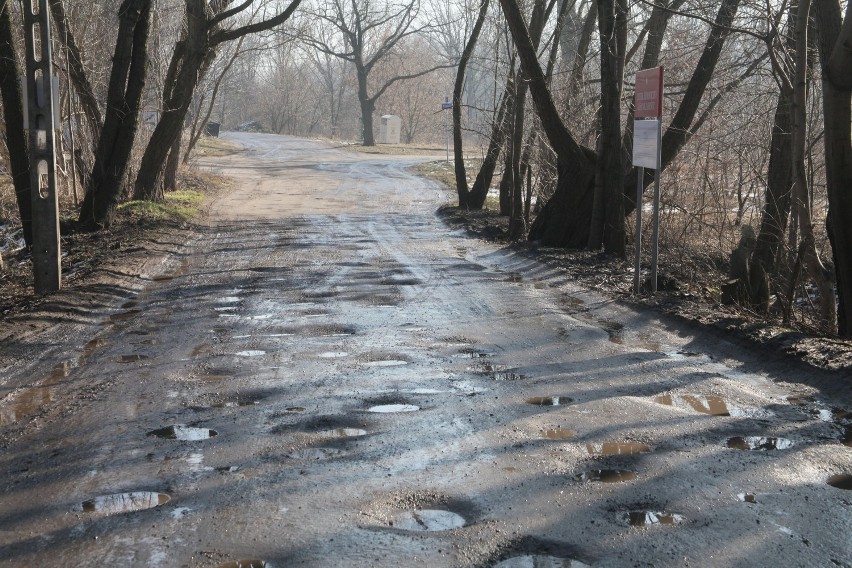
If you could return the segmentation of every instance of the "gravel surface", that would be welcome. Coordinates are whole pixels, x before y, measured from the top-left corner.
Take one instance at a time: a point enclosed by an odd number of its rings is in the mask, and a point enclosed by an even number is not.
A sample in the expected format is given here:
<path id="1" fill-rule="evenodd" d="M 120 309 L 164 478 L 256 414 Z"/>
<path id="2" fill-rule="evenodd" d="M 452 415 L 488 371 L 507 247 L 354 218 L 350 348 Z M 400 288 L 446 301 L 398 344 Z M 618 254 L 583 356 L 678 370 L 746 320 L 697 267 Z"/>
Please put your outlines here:
<path id="1" fill-rule="evenodd" d="M 11 566 L 697 566 L 852 566 L 851 433 L 852 399 L 838 372 L 802 367 L 663 314 L 618 302 L 581 286 L 565 270 L 509 248 L 477 240 L 433 215 L 448 194 L 409 171 L 420 158 L 356 154 L 299 139 L 245 133 L 228 135 L 246 148 L 245 153 L 206 161 L 205 167 L 238 180 L 234 190 L 215 201 L 206 224 L 185 244 L 167 240 L 140 251 L 137 262 L 114 270 L 111 285 L 63 294 L 28 318 L 39 320 L 29 332 L 23 318 L 10 322 L 0 350 L 0 484 L 0 564 Z"/>

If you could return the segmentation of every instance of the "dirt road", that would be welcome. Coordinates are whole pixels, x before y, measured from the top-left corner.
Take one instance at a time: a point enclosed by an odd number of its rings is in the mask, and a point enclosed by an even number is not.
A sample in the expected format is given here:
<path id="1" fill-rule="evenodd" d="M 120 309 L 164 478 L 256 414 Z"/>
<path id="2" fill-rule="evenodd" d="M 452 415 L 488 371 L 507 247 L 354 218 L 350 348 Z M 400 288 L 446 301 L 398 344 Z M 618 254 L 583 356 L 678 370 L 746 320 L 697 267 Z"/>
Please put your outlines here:
<path id="1" fill-rule="evenodd" d="M 446 228 L 432 213 L 449 196 L 406 169 L 417 159 L 346 153 L 315 142 L 274 136 L 232 134 L 248 151 L 204 165 L 239 179 L 236 189 L 213 205 L 209 223 L 163 265 L 139 264 L 108 314 L 93 317 L 68 306 L 66 320 L 44 332 L 3 343 L 0 421 L 5 443 L 0 460 L 0 564 L 10 566 L 238 566 L 395 566 L 852 566 L 852 522 L 850 401 L 829 388 L 836 376 L 810 376 L 784 362 L 625 308 L 571 284 L 571 276 Z"/>

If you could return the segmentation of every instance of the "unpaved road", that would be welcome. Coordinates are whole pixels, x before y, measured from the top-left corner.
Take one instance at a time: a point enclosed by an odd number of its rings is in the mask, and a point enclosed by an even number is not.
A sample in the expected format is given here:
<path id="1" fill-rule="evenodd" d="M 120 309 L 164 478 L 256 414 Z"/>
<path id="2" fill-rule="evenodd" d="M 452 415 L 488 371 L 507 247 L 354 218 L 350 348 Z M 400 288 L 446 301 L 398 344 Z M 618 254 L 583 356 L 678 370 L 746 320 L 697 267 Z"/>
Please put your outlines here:
<path id="1" fill-rule="evenodd" d="M 141 263 L 120 290 L 109 291 L 115 307 L 109 314 L 83 314 L 69 304 L 62 322 L 38 333 L 5 340 L 2 346 L 0 561 L 7 566 L 218 566 L 245 559 L 274 566 L 493 566 L 510 557 L 526 557 L 506 566 L 569 566 L 570 559 L 594 566 L 852 566 L 852 494 L 840 474 L 852 475 L 848 388 L 834 388 L 843 378 L 808 374 L 785 362 L 632 311 L 572 285 L 569 275 L 447 229 L 432 213 L 447 195 L 406 171 L 414 159 L 359 155 L 292 138 L 232 134 L 248 151 L 205 164 L 240 180 L 235 191 L 214 204 L 208 225 L 163 265 Z"/>

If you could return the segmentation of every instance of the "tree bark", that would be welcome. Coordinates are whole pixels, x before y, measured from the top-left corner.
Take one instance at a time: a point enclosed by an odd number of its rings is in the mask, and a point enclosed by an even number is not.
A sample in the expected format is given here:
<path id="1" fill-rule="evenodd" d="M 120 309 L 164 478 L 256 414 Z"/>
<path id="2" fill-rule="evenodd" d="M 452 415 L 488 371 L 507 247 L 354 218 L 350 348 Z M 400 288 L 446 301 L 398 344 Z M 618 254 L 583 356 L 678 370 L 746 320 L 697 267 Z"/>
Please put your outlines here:
<path id="1" fill-rule="evenodd" d="M 464 48 L 459 61 L 453 92 L 453 106 L 452 110 L 453 126 L 454 158 L 454 171 L 460 208 L 467 208 L 470 195 L 464 162 L 463 145 L 461 126 L 461 115 L 462 97 L 466 68 L 477 42 L 486 17 L 489 4 L 489 0 L 482 0 L 479 12 L 470 36 Z"/>
<path id="2" fill-rule="evenodd" d="M 124 0 L 119 11 L 120 22 L 108 92 L 107 108 L 104 123 L 96 152 L 95 163 L 86 194 L 81 207 L 80 223 L 83 228 L 93 230 L 110 227 L 124 186 L 124 181 L 139 121 L 139 115 L 146 76 L 147 56 L 147 42 L 150 29 L 151 0 Z"/>
<path id="3" fill-rule="evenodd" d="M 512 115 L 508 110 L 511 85 L 507 85 L 502 96 L 492 128 L 487 149 L 481 166 L 470 192 L 468 199 L 468 207 L 473 210 L 481 210 L 485 203 L 505 138 L 507 127 L 506 122 Z"/>
<path id="4" fill-rule="evenodd" d="M 368 72 L 362 68 L 357 68 L 356 71 L 358 86 L 358 96 L 360 105 L 362 124 L 362 141 L 365 146 L 375 146 L 375 140 L 373 124 L 373 116 L 375 108 L 375 104 L 368 94 Z"/>
<path id="5" fill-rule="evenodd" d="M 822 81 L 823 89 L 823 112 L 825 127 L 825 146 L 827 191 L 829 204 L 828 233 L 832 246 L 839 303 L 838 320 L 838 334 L 844 337 L 852 337 L 852 4 L 848 4 L 845 20 L 841 16 L 839 3 L 834 0 L 816 0 L 814 13 L 819 31 L 817 44 L 823 69 Z"/>
<path id="6" fill-rule="evenodd" d="M 20 67 L 9 7 L 9 2 L 0 0 L 0 93 L 2 97 L 7 147 L 9 152 L 10 166 L 17 204 L 25 241 L 28 247 L 32 246 L 33 237 L 32 228 L 32 208 L 30 186 L 30 167 L 27 137 L 24 130 L 23 99 L 20 82 L 23 73 Z"/>

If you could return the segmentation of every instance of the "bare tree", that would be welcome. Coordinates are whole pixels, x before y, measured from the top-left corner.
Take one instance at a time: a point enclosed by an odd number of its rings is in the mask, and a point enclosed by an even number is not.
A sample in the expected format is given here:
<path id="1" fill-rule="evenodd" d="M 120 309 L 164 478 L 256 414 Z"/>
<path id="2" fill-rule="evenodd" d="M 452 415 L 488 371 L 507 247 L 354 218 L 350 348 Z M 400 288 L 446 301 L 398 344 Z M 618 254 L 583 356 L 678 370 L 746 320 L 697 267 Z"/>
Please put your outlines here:
<path id="1" fill-rule="evenodd" d="M 318 34 L 305 40 L 319 51 L 351 63 L 355 69 L 363 132 L 363 143 L 368 146 L 375 145 L 373 117 L 377 102 L 394 83 L 419 77 L 450 65 L 437 65 L 391 77 L 371 86 L 371 76 L 379 63 L 392 55 L 401 41 L 426 29 L 427 25 L 417 23 L 420 12 L 420 0 L 407 0 L 403 2 L 368 0 L 333 0 L 329 2 L 321 2 L 312 13 L 319 21 L 335 30 L 336 34 Z"/>

